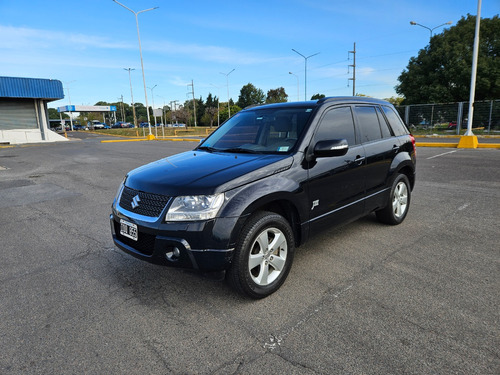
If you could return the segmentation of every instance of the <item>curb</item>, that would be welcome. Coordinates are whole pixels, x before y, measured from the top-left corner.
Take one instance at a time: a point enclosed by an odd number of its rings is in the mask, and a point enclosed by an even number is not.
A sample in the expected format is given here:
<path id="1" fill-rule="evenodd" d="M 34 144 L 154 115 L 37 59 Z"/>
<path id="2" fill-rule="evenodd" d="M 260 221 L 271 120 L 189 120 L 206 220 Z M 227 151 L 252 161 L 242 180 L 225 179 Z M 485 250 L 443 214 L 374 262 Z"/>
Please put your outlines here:
<path id="1" fill-rule="evenodd" d="M 448 142 L 450 143 L 442 142 L 416 142 L 416 146 L 419 147 L 438 147 L 453 148 L 457 148 L 459 144 L 458 143 L 454 143 Z M 477 145 L 477 148 L 485 148 L 500 149 L 500 143 L 481 143 Z"/>

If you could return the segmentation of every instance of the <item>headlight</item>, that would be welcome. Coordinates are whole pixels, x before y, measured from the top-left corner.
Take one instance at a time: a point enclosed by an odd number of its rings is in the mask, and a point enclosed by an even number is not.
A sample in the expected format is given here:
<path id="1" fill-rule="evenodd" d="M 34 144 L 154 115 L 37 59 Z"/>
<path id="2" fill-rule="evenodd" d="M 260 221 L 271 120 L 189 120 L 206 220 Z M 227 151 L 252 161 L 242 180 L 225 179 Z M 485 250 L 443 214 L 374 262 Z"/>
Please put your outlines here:
<path id="1" fill-rule="evenodd" d="M 195 221 L 212 219 L 216 216 L 224 201 L 224 194 L 222 193 L 217 195 L 187 196 L 181 196 L 175 198 L 166 215 L 165 221 Z"/>
<path id="2" fill-rule="evenodd" d="M 127 177 L 126 175 L 120 184 L 117 190 L 115 197 L 115 202 L 118 199 L 124 187 L 124 185 Z"/>

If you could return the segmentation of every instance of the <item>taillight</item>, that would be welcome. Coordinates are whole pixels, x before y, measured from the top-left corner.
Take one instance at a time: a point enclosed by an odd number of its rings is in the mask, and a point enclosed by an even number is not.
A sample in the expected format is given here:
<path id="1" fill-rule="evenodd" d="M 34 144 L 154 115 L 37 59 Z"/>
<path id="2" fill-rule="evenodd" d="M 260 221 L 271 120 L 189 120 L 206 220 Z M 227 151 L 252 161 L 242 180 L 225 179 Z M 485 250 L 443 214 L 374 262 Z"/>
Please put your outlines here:
<path id="1" fill-rule="evenodd" d="M 416 153 L 416 142 L 415 137 L 411 134 L 410 133 L 410 137 L 413 147 L 415 155 Z"/>

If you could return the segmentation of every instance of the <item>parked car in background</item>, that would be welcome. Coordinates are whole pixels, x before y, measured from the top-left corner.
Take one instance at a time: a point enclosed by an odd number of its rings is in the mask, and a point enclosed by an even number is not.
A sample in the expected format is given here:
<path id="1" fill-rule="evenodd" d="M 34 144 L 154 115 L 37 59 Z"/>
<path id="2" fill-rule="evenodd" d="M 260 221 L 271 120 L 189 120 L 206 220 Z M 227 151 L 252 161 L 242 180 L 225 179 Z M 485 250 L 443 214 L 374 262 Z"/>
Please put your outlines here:
<path id="1" fill-rule="evenodd" d="M 87 124 L 89 128 L 94 129 L 104 129 L 106 125 L 105 123 L 101 123 L 101 122 L 97 120 L 92 120 L 94 121 L 89 121 Z"/>
<path id="2" fill-rule="evenodd" d="M 117 122 L 111 126 L 113 127 L 111 128 L 129 128 L 134 127 L 133 124 L 127 122 L 123 122 L 119 121 L 121 122 Z"/>
<path id="3" fill-rule="evenodd" d="M 139 126 L 142 127 L 149 127 L 149 123 L 147 122 L 141 122 Z"/>
<path id="4" fill-rule="evenodd" d="M 323 98 L 317 101 L 280 103 L 247 108 L 234 115 L 191 151 L 171 156 L 140 167 L 127 173 L 113 202 L 110 218 L 112 235 L 115 245 L 132 256 L 155 264 L 209 271 L 226 271 L 226 278 L 238 292 L 253 298 L 263 298 L 279 289 L 291 269 L 295 249 L 315 233 L 348 223 L 373 212 L 381 222 L 394 225 L 402 223 L 409 210 L 415 179 L 416 154 L 415 141 L 393 106 L 389 102 L 363 97 Z"/>

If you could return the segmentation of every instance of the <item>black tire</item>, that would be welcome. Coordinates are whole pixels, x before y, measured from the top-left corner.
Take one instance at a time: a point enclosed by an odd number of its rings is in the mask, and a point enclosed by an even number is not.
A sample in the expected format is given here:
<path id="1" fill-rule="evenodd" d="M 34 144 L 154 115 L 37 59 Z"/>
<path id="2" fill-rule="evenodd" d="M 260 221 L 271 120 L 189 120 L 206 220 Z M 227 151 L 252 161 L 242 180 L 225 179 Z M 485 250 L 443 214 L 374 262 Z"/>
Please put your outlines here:
<path id="1" fill-rule="evenodd" d="M 400 224 L 405 218 L 409 210 L 411 197 L 411 189 L 409 181 L 406 175 L 402 174 L 398 174 L 392 184 L 389 200 L 387 206 L 375 213 L 379 221 L 387 224 L 394 225 Z"/>
<path id="2" fill-rule="evenodd" d="M 277 291 L 284 282 L 291 268 L 294 254 L 294 236 L 290 225 L 286 219 L 276 213 L 263 211 L 253 214 L 243 228 L 234 253 L 231 267 L 227 273 L 227 279 L 236 291 L 243 295 L 258 299 L 263 298 Z M 273 247 L 268 248 L 269 244 Z"/>

